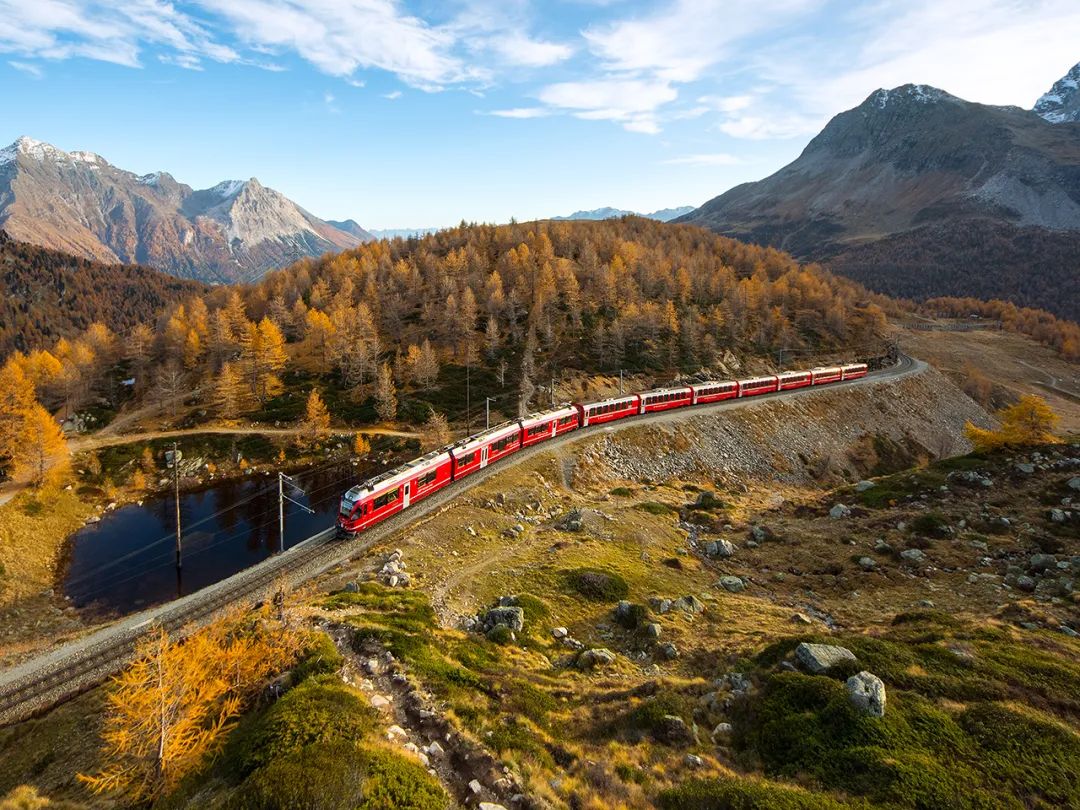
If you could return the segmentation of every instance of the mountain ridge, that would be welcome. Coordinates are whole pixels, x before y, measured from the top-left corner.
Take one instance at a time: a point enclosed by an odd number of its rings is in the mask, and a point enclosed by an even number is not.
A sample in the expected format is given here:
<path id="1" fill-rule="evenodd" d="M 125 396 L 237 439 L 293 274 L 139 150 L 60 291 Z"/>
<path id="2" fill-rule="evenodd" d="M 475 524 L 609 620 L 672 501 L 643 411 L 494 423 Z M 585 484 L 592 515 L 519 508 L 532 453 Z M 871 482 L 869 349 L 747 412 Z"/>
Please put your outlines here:
<path id="1" fill-rule="evenodd" d="M 599 220 L 629 216 L 638 216 L 665 222 L 673 220 L 694 210 L 694 206 L 683 206 L 662 209 L 649 213 L 645 213 L 605 206 L 600 208 L 589 210 L 580 210 L 565 216 L 555 216 L 548 218 L 554 221 L 583 220 Z"/>
<path id="2" fill-rule="evenodd" d="M 343 230 L 317 217 L 272 188 L 264 186 L 256 179 L 224 181 L 208 189 L 196 190 L 163 171 L 140 175 L 115 166 L 96 153 L 79 151 L 67 152 L 47 143 L 24 136 L 0 151 L 0 225 L 13 238 L 101 262 L 147 265 L 179 277 L 217 283 L 249 282 L 269 270 L 302 258 L 351 247 L 373 238 L 355 223 L 352 230 Z"/>
<path id="3" fill-rule="evenodd" d="M 738 185 L 675 221 L 701 225 L 729 237 L 786 250 L 804 260 L 819 261 L 883 293 L 916 298 L 965 294 L 964 275 L 969 274 L 982 294 L 1043 308 L 1072 319 L 1080 319 L 1080 296 L 1061 293 L 1076 289 L 1077 265 L 1068 258 L 1073 248 L 1080 254 L 1080 123 L 1052 123 L 1031 110 L 971 103 L 932 86 L 910 84 L 872 92 L 860 105 L 835 116 L 793 162 L 763 180 Z M 987 222 L 1002 248 L 1000 263 L 968 233 L 985 233 Z M 1022 246 L 1031 252 L 1028 262 L 1040 275 L 1027 274 L 1022 291 L 1016 285 Z M 935 259 L 924 270 L 918 259 L 931 256 Z M 883 250 L 886 239 L 895 250 Z"/>

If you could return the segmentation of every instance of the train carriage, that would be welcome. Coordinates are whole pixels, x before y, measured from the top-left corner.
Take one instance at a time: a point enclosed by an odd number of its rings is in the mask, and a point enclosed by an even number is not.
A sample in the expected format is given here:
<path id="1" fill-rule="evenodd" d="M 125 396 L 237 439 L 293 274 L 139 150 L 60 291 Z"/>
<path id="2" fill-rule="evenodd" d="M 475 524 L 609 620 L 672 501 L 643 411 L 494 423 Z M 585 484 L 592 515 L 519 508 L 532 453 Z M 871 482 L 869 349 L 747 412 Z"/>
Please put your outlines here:
<path id="1" fill-rule="evenodd" d="M 820 367 L 811 370 L 812 384 L 817 385 L 835 382 L 842 380 L 843 376 L 842 366 L 834 366 L 832 367 Z"/>
<path id="2" fill-rule="evenodd" d="M 739 397 L 746 397 L 774 392 L 778 390 L 779 378 L 775 375 L 742 380 L 738 381 Z"/>
<path id="3" fill-rule="evenodd" d="M 691 385 L 692 395 L 692 405 L 704 404 L 738 397 L 738 383 L 734 381 L 712 381 L 704 383 Z"/>
<path id="4" fill-rule="evenodd" d="M 521 426 L 517 421 L 498 426 L 478 435 L 461 441 L 449 450 L 453 460 L 453 474 L 454 480 L 464 475 L 468 475 L 486 466 L 490 463 L 517 451 L 521 446 Z"/>
<path id="5" fill-rule="evenodd" d="M 689 387 L 676 387 L 678 388 L 657 389 L 645 392 L 639 395 L 639 413 L 649 413 L 687 406 L 693 403 L 693 390 Z"/>
<path id="6" fill-rule="evenodd" d="M 383 520 L 441 489 L 453 480 L 453 460 L 449 451 L 443 449 L 428 454 L 349 489 L 341 499 L 338 520 L 339 529 L 347 533 L 355 533 Z"/>
<path id="7" fill-rule="evenodd" d="M 813 385 L 812 373 L 808 371 L 791 371 L 778 374 L 778 390 L 790 390 Z"/>
<path id="8" fill-rule="evenodd" d="M 842 380 L 858 379 L 866 376 L 868 372 L 868 365 L 865 363 L 856 363 L 852 364 L 847 364 L 842 366 Z"/>
<path id="9" fill-rule="evenodd" d="M 578 409 L 570 405 L 566 405 L 560 408 L 531 415 L 518 420 L 521 430 L 521 447 L 526 447 L 554 437 L 575 429 L 580 425 L 580 414 Z"/>
<path id="10" fill-rule="evenodd" d="M 574 407 L 579 410 L 581 427 L 604 423 L 628 417 L 638 413 L 640 405 L 640 397 L 635 394 L 626 396 L 608 399 L 600 402 L 583 404 L 575 402 Z"/>

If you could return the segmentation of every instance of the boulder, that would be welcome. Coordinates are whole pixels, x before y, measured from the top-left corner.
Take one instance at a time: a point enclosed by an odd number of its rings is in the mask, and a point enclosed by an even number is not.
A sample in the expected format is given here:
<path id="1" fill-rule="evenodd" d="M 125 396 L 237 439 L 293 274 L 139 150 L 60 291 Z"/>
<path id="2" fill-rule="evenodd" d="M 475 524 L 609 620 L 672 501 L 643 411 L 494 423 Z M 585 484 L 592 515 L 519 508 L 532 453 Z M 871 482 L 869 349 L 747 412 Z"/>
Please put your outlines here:
<path id="1" fill-rule="evenodd" d="M 791 621 L 796 624 L 805 625 L 810 625 L 814 622 L 811 618 L 800 612 L 797 612 L 791 616 Z"/>
<path id="2" fill-rule="evenodd" d="M 1067 519 L 1065 511 L 1058 508 L 1052 508 L 1049 513 L 1050 521 L 1057 523 L 1065 523 Z"/>
<path id="3" fill-rule="evenodd" d="M 884 717 L 887 697 L 884 683 L 875 675 L 866 671 L 862 671 L 846 680 L 846 687 L 850 702 L 858 710 L 870 716 L 877 717 Z"/>
<path id="4" fill-rule="evenodd" d="M 608 665 L 614 662 L 616 658 L 615 654 L 611 650 L 604 648 L 594 648 L 583 651 L 578 657 L 576 663 L 577 668 L 583 670 L 587 670 Z"/>
<path id="5" fill-rule="evenodd" d="M 704 612 L 705 606 L 703 602 L 693 595 L 685 595 L 673 601 L 672 606 L 685 612 L 695 614 Z"/>
<path id="6" fill-rule="evenodd" d="M 829 511 L 829 516 L 834 519 L 839 519 L 851 517 L 851 509 L 844 504 L 838 503 L 833 506 Z"/>
<path id="7" fill-rule="evenodd" d="M 568 637 L 568 628 L 559 626 L 561 627 L 555 627 L 551 629 L 552 636 L 556 639 L 562 639 Z"/>
<path id="8" fill-rule="evenodd" d="M 746 584 L 740 577 L 733 575 L 724 575 L 718 582 L 721 587 L 731 593 L 739 593 L 745 590 Z"/>
<path id="9" fill-rule="evenodd" d="M 653 726 L 652 735 L 657 741 L 669 745 L 683 747 L 691 745 L 695 742 L 693 733 L 682 718 L 675 715 L 665 715 Z"/>
<path id="10" fill-rule="evenodd" d="M 773 537 L 773 533 L 768 529 L 759 525 L 755 525 L 751 527 L 749 532 L 751 539 L 758 543 L 762 543 L 765 542 Z"/>
<path id="11" fill-rule="evenodd" d="M 658 639 L 660 637 L 662 629 L 660 624 L 656 623 L 648 623 L 645 627 L 645 633 L 648 638 L 654 640 Z"/>
<path id="12" fill-rule="evenodd" d="M 875 482 L 867 480 L 863 480 L 858 482 L 855 486 L 855 492 L 864 492 L 876 486 Z"/>
<path id="13" fill-rule="evenodd" d="M 722 722 L 716 725 L 711 734 L 714 741 L 720 738 L 725 738 L 731 735 L 733 731 L 732 723 Z"/>
<path id="14" fill-rule="evenodd" d="M 667 660 L 676 660 L 679 656 L 679 651 L 675 644 L 669 642 L 664 644 L 660 648 L 660 653 L 663 658 Z"/>
<path id="15" fill-rule="evenodd" d="M 570 532 L 576 532 L 581 531 L 583 524 L 583 512 L 579 509 L 573 509 L 560 519 L 556 524 L 556 528 Z"/>
<path id="16" fill-rule="evenodd" d="M 906 549 L 900 553 L 900 556 L 904 561 L 917 564 L 925 561 L 926 557 L 925 553 L 919 549 Z"/>
<path id="17" fill-rule="evenodd" d="M 1057 564 L 1057 559 L 1053 554 L 1035 553 L 1029 559 L 1029 570 L 1037 573 L 1041 573 L 1051 568 L 1055 568 Z"/>
<path id="18" fill-rule="evenodd" d="M 359 588 L 357 581 L 350 581 L 344 586 L 344 591 L 348 593 L 354 593 L 358 592 Z"/>
<path id="19" fill-rule="evenodd" d="M 524 610 L 517 606 L 503 606 L 493 608 L 486 613 L 482 621 L 485 630 L 489 630 L 498 625 L 506 626 L 512 631 L 517 632 L 522 630 L 524 625 Z"/>
<path id="20" fill-rule="evenodd" d="M 701 757 L 694 754 L 687 754 L 684 758 L 684 762 L 688 767 L 695 768 L 699 768 L 704 766 L 704 761 Z"/>
<path id="21" fill-rule="evenodd" d="M 1035 471 L 1035 466 L 1034 464 L 1022 462 L 1015 465 L 1015 468 L 1018 473 L 1025 475 L 1032 475 Z"/>
<path id="22" fill-rule="evenodd" d="M 1075 491 L 1080 491 L 1080 476 L 1071 478 L 1066 485 L 1071 489 Z"/>
<path id="23" fill-rule="evenodd" d="M 802 642 L 795 648 L 795 657 L 800 666 L 811 674 L 823 674 L 836 664 L 846 661 L 857 661 L 856 656 L 848 649 L 840 646 L 810 643 Z"/>
<path id="24" fill-rule="evenodd" d="M 1016 578 L 1016 582 L 1015 584 L 1018 589 L 1025 592 L 1034 592 L 1037 586 L 1037 582 L 1033 577 L 1026 575 L 1021 575 Z"/>
<path id="25" fill-rule="evenodd" d="M 858 564 L 861 569 L 865 571 L 872 571 L 876 569 L 877 565 L 876 561 L 872 557 L 864 556 L 858 560 Z"/>
<path id="26" fill-rule="evenodd" d="M 736 546 L 725 538 L 706 542 L 706 553 L 709 557 L 726 558 L 733 556 L 736 550 Z"/>

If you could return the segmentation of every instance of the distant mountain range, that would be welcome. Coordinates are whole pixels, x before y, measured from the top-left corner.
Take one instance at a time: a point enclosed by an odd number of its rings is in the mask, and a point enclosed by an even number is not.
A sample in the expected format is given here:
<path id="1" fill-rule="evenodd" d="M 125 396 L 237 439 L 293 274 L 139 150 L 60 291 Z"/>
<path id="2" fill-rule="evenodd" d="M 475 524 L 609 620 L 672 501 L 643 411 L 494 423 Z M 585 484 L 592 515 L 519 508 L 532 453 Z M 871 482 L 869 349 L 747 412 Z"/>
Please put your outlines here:
<path id="1" fill-rule="evenodd" d="M 302 258 L 353 247 L 373 237 L 351 220 L 337 226 L 317 218 L 275 190 L 262 186 L 257 179 L 226 181 L 206 190 L 194 190 L 163 171 L 140 176 L 114 166 L 91 152 L 67 152 L 26 136 L 0 151 L 0 226 L 13 238 L 107 263 L 140 263 L 182 277 L 217 283 L 252 281 L 270 269 Z"/>
<path id="2" fill-rule="evenodd" d="M 695 210 L 693 206 L 680 206 L 682 207 L 661 209 L 650 213 L 642 213 L 629 210 L 608 207 L 604 207 L 587 211 L 577 211 L 567 216 L 552 216 L 551 220 L 602 220 L 632 215 L 665 222 L 669 221 Z"/>
<path id="3" fill-rule="evenodd" d="M 824 261 L 830 268 L 888 294 L 916 298 L 948 295 L 1002 298 L 1080 320 L 1080 91 L 1080 64 L 1039 100 L 1034 111 L 967 102 L 933 86 L 911 85 L 873 92 L 862 104 L 833 118 L 796 160 L 768 178 L 735 187 L 677 220 L 705 226 L 730 237 L 784 249 L 803 259 Z"/>
<path id="4" fill-rule="evenodd" d="M 439 227 L 421 227 L 417 228 L 385 229 L 372 229 L 367 232 L 377 239 L 386 239 L 420 237 L 433 233 L 443 229 Z"/>

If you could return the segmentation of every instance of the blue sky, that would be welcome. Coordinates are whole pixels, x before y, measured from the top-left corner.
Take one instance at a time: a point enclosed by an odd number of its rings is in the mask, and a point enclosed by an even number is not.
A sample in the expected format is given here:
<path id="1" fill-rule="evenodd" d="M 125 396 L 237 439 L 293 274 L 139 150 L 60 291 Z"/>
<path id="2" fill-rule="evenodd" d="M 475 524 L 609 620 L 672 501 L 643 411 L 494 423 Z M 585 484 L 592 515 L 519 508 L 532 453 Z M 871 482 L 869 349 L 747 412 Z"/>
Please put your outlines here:
<path id="1" fill-rule="evenodd" d="M 139 174 L 163 169 L 196 188 L 254 175 L 323 218 L 354 218 L 367 228 L 415 227 L 542 217 L 606 205 L 645 211 L 702 202 L 740 182 L 764 177 L 794 158 L 832 115 L 857 104 L 875 89 L 911 82 L 931 84 L 973 101 L 1028 107 L 1080 58 L 1080 4 L 1074 0 L 727 0 L 500 0 L 202 0 L 193 3 L 158 0 L 0 0 L 0 146 L 26 134 L 68 150 L 86 149 Z"/>

